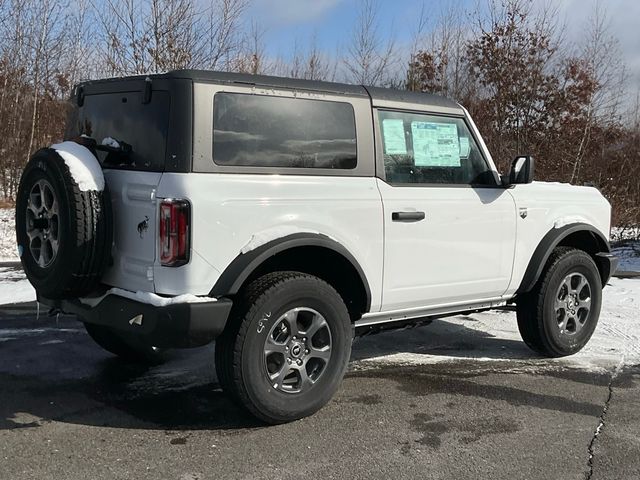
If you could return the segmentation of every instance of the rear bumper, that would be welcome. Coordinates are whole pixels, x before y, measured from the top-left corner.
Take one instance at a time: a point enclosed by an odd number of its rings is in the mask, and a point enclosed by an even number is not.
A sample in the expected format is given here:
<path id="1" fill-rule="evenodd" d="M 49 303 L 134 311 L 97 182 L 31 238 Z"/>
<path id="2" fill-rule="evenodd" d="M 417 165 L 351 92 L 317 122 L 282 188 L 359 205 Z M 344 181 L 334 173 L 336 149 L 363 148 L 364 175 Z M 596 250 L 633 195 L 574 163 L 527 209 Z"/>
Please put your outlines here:
<path id="1" fill-rule="evenodd" d="M 619 260 L 616 256 L 610 253 L 604 252 L 596 254 L 596 261 L 600 270 L 602 278 L 602 284 L 604 287 L 611 277 L 616 271 L 618 266 Z"/>
<path id="2" fill-rule="evenodd" d="M 54 300 L 38 297 L 38 301 L 67 313 L 75 314 L 85 322 L 106 326 L 125 332 L 138 335 L 151 345 L 166 348 L 180 348 L 206 345 L 220 335 L 224 329 L 232 306 L 232 301 L 221 297 L 217 301 L 198 303 L 180 303 L 163 306 L 156 306 L 126 298 L 111 293 L 94 305 L 76 299 Z"/>

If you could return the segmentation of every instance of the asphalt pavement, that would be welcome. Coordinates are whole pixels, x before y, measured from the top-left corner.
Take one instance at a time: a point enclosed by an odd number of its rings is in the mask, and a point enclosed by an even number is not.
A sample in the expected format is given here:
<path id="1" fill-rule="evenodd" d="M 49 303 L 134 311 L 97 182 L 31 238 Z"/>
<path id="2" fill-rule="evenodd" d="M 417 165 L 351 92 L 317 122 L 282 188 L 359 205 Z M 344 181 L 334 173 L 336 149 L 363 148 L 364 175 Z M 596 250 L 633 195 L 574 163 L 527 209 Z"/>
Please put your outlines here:
<path id="1" fill-rule="evenodd" d="M 584 370 L 536 358 L 523 358 L 521 345 L 506 345 L 506 357 L 485 362 L 464 358 L 465 348 L 473 348 L 473 334 L 451 344 L 461 358 L 427 365 L 391 365 L 366 361 L 368 357 L 390 353 L 376 351 L 374 336 L 356 340 L 351 368 L 333 401 L 314 416 L 289 424 L 271 427 L 258 423 L 225 396 L 218 387 L 213 364 L 213 346 L 177 352 L 165 365 L 151 368 L 126 364 L 95 346 L 74 317 L 37 318 L 35 303 L 0 307 L 0 479 L 163 479 L 190 480 L 246 478 L 257 479 L 401 479 L 485 479 L 640 479 L 640 366 Z M 396 344 L 398 353 L 411 346 L 409 340 L 415 330 L 406 330 L 407 345 Z M 421 328 L 438 330 L 446 319 Z M 519 353 L 509 359 L 510 348 Z"/>

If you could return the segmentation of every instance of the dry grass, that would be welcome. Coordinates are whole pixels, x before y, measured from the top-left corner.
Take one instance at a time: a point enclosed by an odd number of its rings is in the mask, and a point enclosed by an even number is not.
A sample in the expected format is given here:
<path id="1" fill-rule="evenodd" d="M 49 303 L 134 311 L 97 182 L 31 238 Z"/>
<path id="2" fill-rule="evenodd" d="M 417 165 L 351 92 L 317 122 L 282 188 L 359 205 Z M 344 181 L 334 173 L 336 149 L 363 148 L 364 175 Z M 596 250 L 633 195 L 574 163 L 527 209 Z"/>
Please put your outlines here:
<path id="1" fill-rule="evenodd" d="M 12 199 L 0 199 L 0 208 L 15 208 L 15 201 Z"/>

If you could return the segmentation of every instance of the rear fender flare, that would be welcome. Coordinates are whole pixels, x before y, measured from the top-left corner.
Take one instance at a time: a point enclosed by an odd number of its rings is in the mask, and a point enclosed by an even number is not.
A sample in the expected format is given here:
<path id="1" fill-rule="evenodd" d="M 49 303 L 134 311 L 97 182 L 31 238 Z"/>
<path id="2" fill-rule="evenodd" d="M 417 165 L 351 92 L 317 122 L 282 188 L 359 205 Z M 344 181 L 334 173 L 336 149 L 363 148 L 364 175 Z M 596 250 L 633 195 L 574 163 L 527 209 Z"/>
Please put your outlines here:
<path id="1" fill-rule="evenodd" d="M 335 240 L 323 234 L 311 233 L 295 233 L 269 242 L 249 252 L 240 254 L 228 265 L 211 290 L 210 295 L 216 297 L 233 295 L 237 294 L 250 275 L 266 261 L 277 254 L 293 248 L 310 246 L 326 248 L 337 253 L 346 259 L 357 272 L 364 287 L 366 295 L 366 311 L 370 311 L 371 303 L 371 290 L 365 274 L 355 257 L 342 245 Z"/>

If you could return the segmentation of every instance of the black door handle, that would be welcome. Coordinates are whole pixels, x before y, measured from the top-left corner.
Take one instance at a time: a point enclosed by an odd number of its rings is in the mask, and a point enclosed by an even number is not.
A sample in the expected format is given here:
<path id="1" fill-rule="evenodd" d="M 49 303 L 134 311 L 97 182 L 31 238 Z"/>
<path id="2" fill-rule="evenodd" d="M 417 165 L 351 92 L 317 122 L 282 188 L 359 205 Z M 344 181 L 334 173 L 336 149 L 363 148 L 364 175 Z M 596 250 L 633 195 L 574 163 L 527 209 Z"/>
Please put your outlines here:
<path id="1" fill-rule="evenodd" d="M 415 222 L 420 221 L 425 219 L 425 212 L 418 211 L 414 212 L 392 212 L 392 221 L 403 222 Z"/>

